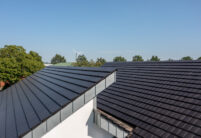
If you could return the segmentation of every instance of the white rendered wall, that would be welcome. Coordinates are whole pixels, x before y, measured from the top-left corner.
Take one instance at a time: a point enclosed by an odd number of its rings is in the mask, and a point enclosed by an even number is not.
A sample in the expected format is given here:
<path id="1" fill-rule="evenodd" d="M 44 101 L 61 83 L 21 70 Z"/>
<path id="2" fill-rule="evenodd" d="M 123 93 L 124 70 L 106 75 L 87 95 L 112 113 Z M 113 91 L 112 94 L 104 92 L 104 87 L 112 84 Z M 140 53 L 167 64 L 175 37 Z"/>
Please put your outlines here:
<path id="1" fill-rule="evenodd" d="M 42 137 L 43 138 L 111 138 L 114 137 L 107 132 L 101 129 L 95 124 L 94 123 L 93 118 L 94 120 L 93 109 L 93 100 L 91 100 L 81 108 L 74 113 L 49 132 Z"/>

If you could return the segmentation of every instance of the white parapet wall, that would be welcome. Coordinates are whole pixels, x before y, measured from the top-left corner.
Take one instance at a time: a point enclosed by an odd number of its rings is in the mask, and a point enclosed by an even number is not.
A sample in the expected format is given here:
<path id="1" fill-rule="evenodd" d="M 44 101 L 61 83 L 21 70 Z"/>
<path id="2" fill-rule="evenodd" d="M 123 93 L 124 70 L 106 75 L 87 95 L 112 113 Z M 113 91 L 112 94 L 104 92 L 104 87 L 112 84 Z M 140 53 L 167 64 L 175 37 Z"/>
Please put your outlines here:
<path id="1" fill-rule="evenodd" d="M 112 138 L 113 136 L 107 132 L 98 127 L 94 122 L 94 114 L 93 109 L 94 107 L 93 100 L 90 101 L 67 118 L 54 128 L 43 136 L 42 138 Z"/>

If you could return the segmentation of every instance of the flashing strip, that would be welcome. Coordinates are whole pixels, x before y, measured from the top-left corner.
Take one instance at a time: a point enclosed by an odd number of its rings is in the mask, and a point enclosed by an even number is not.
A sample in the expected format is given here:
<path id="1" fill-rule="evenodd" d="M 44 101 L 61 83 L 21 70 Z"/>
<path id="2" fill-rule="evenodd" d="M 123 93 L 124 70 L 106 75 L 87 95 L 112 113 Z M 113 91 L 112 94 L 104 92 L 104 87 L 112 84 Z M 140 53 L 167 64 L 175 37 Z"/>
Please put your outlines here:
<path id="1" fill-rule="evenodd" d="M 106 131 L 114 136 L 118 138 L 128 138 L 131 134 L 132 136 L 133 129 L 132 127 L 125 123 L 117 119 L 102 111 L 98 109 L 96 110 L 95 111 L 95 119 L 96 117 L 95 121 L 96 125 L 100 127 L 102 129 Z"/>

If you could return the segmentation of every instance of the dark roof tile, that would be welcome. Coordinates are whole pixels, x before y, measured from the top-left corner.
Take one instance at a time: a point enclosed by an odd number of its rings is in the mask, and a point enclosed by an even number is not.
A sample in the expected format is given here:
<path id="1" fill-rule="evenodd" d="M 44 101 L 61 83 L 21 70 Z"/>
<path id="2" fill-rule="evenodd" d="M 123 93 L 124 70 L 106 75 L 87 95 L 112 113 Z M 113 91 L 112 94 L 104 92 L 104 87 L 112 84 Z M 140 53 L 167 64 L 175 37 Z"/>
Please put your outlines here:
<path id="1" fill-rule="evenodd" d="M 118 62 L 110 63 L 106 63 L 103 67 L 115 67 L 118 69 L 116 82 L 98 95 L 98 108 L 135 127 L 133 137 L 136 135 L 143 137 L 201 137 L 200 131 L 201 129 L 201 93 L 201 61 L 175 61 L 173 62 L 128 62 L 122 63 Z"/>

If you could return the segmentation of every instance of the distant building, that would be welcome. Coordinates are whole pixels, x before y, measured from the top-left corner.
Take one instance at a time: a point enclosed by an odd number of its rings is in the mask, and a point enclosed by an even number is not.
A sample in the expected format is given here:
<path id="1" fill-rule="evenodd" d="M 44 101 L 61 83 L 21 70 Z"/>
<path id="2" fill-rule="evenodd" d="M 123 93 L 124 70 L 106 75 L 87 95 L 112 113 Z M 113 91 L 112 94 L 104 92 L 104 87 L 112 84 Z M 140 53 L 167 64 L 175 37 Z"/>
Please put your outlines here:
<path id="1" fill-rule="evenodd" d="M 74 63 L 72 62 L 67 62 L 65 63 L 61 63 L 53 64 L 53 66 L 74 66 L 72 64 Z"/>
<path id="2" fill-rule="evenodd" d="M 47 67 L 48 66 L 50 66 L 54 64 L 46 63 L 43 65 Z"/>

